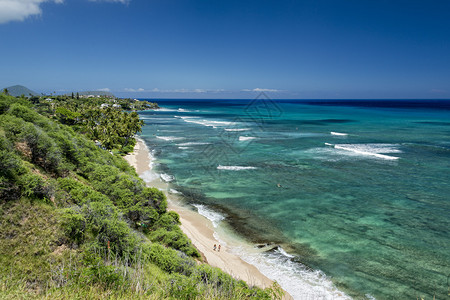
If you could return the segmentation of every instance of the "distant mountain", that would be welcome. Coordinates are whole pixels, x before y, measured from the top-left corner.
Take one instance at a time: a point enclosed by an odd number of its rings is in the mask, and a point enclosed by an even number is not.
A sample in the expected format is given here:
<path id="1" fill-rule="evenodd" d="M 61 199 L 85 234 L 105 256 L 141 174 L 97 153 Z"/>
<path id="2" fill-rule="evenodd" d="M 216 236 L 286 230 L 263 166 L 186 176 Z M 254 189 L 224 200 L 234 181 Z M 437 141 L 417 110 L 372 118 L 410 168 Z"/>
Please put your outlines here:
<path id="1" fill-rule="evenodd" d="M 24 86 L 20 85 L 13 85 L 15 86 L 6 87 L 7 91 L 8 89 L 8 94 L 15 97 L 23 95 L 27 97 L 34 96 L 39 96 L 39 94 L 29 89 Z M 5 88 L 4 88 L 0 91 L 3 92 Z"/>

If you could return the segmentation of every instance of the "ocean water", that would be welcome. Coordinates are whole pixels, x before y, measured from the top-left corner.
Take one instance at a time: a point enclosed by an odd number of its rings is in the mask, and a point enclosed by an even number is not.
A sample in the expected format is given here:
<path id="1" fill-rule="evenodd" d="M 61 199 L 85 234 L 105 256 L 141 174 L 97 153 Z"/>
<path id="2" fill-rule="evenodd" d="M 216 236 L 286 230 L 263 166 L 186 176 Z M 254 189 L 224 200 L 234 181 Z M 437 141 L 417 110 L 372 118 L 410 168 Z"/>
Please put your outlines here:
<path id="1" fill-rule="evenodd" d="M 158 100 L 162 110 L 140 112 L 145 124 L 141 137 L 152 150 L 155 157 L 154 166 L 164 181 L 169 182 L 173 193 L 179 193 L 201 213 L 212 220 L 220 238 L 222 225 L 247 242 L 230 247 L 245 260 L 257 266 L 264 274 L 277 281 L 296 299 L 434 299 L 448 299 L 450 274 L 450 101 L 393 101 L 273 101 L 263 95 L 254 100 Z"/>

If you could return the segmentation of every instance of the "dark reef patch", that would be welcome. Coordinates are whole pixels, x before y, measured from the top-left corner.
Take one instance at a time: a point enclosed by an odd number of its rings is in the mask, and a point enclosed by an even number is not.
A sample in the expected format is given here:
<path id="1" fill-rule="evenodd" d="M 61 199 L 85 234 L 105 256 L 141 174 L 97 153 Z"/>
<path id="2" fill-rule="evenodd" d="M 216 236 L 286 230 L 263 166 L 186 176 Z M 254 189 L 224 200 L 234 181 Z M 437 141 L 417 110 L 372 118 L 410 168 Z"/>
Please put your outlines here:
<path id="1" fill-rule="evenodd" d="M 413 123 L 420 124 L 434 125 L 441 126 L 450 126 L 450 122 L 446 122 L 430 121 L 417 121 L 419 122 L 415 122 Z"/>

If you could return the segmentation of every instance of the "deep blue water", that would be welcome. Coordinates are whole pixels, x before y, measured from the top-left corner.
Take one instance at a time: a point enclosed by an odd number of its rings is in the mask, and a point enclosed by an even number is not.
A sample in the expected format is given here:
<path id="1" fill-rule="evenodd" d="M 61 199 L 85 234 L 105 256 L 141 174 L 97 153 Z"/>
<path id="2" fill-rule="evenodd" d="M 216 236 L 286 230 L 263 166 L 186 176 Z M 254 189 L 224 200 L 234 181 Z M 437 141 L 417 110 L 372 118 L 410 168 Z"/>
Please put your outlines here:
<path id="1" fill-rule="evenodd" d="M 273 101 L 263 96 L 256 100 L 158 100 L 162 110 L 140 112 L 146 123 L 141 136 L 153 150 L 159 164 L 157 168 L 162 173 L 174 176 L 173 187 L 183 193 L 188 201 L 199 203 L 226 216 L 226 221 L 240 234 L 255 244 L 267 243 L 282 246 L 290 255 L 286 256 L 280 247 L 265 253 L 267 261 L 279 254 L 277 262 L 284 265 L 287 271 L 302 277 L 321 269 L 338 289 L 355 298 L 398 299 L 414 299 L 422 297 L 426 299 L 448 299 L 450 267 L 450 101 L 436 100 L 382 100 L 331 100 Z M 306 293 L 304 284 L 298 283 L 298 290 L 291 293 L 300 299 Z M 289 280 L 292 290 L 296 287 L 293 277 L 285 275 L 278 281 Z M 333 299 L 325 293 L 314 293 L 317 299 Z M 312 285 L 322 284 L 316 280 Z"/>

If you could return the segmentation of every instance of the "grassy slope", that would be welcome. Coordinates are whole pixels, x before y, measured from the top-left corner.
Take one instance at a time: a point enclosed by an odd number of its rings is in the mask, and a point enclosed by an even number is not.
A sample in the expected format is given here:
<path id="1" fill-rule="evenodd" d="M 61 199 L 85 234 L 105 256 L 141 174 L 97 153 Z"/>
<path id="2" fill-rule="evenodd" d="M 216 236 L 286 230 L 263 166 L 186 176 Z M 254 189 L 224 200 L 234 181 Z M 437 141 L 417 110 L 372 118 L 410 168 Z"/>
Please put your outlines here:
<path id="1" fill-rule="evenodd" d="M 27 101 L 0 95 L 0 298 L 13 299 L 33 298 L 42 299 L 82 299 L 127 298 L 158 299 L 162 298 L 185 299 L 232 299 L 255 298 L 261 299 L 278 298 L 280 290 L 276 288 L 263 291 L 235 280 L 218 269 L 199 263 L 198 253 L 180 230 L 178 216 L 174 212 L 166 213 L 166 198 L 160 191 L 146 187 L 135 171 L 120 157 L 98 148 L 95 144 L 65 125 L 61 125 L 36 113 Z"/>

